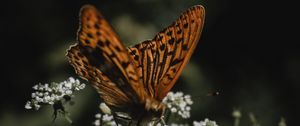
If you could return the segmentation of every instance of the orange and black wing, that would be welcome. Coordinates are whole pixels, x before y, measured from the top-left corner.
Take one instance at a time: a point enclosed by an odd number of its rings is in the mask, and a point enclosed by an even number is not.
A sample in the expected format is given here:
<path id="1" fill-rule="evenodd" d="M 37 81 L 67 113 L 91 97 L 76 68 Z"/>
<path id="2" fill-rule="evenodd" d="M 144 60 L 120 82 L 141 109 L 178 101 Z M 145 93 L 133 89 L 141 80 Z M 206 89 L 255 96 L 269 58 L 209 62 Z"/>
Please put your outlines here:
<path id="1" fill-rule="evenodd" d="M 152 40 L 146 41 L 129 48 L 128 50 L 132 58 L 134 59 L 133 62 L 136 66 L 139 77 L 143 80 L 145 90 L 153 97 L 159 100 L 162 100 L 173 86 L 179 77 L 184 67 L 189 60 L 199 40 L 204 23 L 205 11 L 203 6 L 198 5 L 190 8 L 186 11 L 174 22 L 169 26 L 157 34 Z"/>
<path id="2" fill-rule="evenodd" d="M 93 83 L 93 86 L 97 88 L 103 99 L 108 105 L 115 106 L 121 106 L 125 104 L 137 103 L 144 99 L 144 89 L 137 75 L 135 66 L 131 64 L 131 60 L 127 50 L 124 46 L 120 41 L 118 37 L 111 27 L 96 8 L 90 5 L 86 5 L 81 8 L 80 14 L 80 26 L 78 32 L 78 43 L 70 48 L 67 55 L 71 64 L 72 64 L 75 69 L 77 74 L 83 78 Z"/>
<path id="3" fill-rule="evenodd" d="M 91 63 L 86 56 L 82 54 L 80 50 L 80 46 L 76 44 L 76 45 L 71 46 L 71 47 L 68 51 L 67 55 L 69 59 L 69 61 L 75 69 L 76 72 L 79 76 L 93 84 L 93 85 L 97 90 L 101 97 L 107 105 L 112 106 L 118 108 L 122 108 L 126 107 L 131 104 L 132 104 L 132 102 L 128 96 L 114 83 L 96 67 L 91 64 Z"/>

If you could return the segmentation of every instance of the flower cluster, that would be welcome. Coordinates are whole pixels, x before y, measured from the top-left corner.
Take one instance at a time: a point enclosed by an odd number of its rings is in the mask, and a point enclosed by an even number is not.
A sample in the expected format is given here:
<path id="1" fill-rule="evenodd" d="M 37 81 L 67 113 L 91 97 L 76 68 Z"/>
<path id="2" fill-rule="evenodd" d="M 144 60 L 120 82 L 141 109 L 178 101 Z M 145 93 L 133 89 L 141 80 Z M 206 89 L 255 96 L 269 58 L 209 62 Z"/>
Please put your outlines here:
<path id="1" fill-rule="evenodd" d="M 66 81 L 65 81 L 58 83 L 53 82 L 50 84 L 38 84 L 34 86 L 33 85 L 34 93 L 30 94 L 32 99 L 26 103 L 25 108 L 28 109 L 33 109 L 38 110 L 41 106 L 41 104 L 47 104 L 52 105 L 56 103 L 57 101 L 66 100 L 72 97 L 73 96 L 73 92 L 81 90 L 85 88 L 85 84 L 81 83 L 80 82 L 77 78 L 75 81 L 75 79 L 71 77 Z"/>
<path id="2" fill-rule="evenodd" d="M 99 107 L 101 111 L 104 114 L 97 113 L 95 116 L 96 119 L 93 124 L 96 126 L 115 126 L 116 124 L 116 123 L 111 113 L 111 109 L 103 102 L 101 103 L 100 103 Z M 120 126 L 120 124 L 117 125 Z"/>
<path id="3" fill-rule="evenodd" d="M 117 125 L 116 122 L 114 120 L 112 115 L 105 114 L 101 114 L 99 113 L 95 115 L 96 120 L 95 120 L 93 124 L 96 126 L 101 126 L 99 125 L 104 126 L 113 126 Z M 118 126 L 120 126 L 120 124 L 118 124 Z"/>
<path id="4" fill-rule="evenodd" d="M 171 113 L 176 113 L 182 117 L 182 118 L 186 118 L 185 119 L 190 117 L 190 113 L 191 107 L 190 107 L 193 103 L 193 102 L 190 95 L 185 95 L 181 92 L 175 92 L 177 93 L 169 92 L 165 98 L 163 99 L 163 103 L 165 103 L 171 111 Z"/>
<path id="5" fill-rule="evenodd" d="M 206 118 L 204 121 L 200 121 L 200 122 L 195 121 L 193 122 L 193 126 L 218 126 L 215 121 L 212 121 Z"/>
<path id="6" fill-rule="evenodd" d="M 175 92 L 177 93 L 169 92 L 165 98 L 163 99 L 163 103 L 165 103 L 171 111 L 173 113 L 175 113 L 179 115 L 183 118 L 189 118 L 190 116 L 190 109 L 191 111 L 190 105 L 194 104 L 193 103 L 193 102 L 190 95 L 185 95 L 181 92 Z M 104 103 L 100 103 L 99 107 L 103 114 L 99 114 L 99 113 L 95 115 L 96 119 L 93 124 L 96 126 L 114 126 L 117 124 L 116 123 L 112 115 L 111 116 L 111 111 L 109 107 Z M 203 120 L 205 121 L 201 121 L 199 122 L 195 121 L 193 122 L 193 126 L 218 126 L 215 121 L 212 121 L 208 119 Z M 182 124 L 172 123 L 167 126 L 190 126 L 187 124 Z M 162 126 L 165 124 L 159 123 L 158 122 L 157 126 Z"/>

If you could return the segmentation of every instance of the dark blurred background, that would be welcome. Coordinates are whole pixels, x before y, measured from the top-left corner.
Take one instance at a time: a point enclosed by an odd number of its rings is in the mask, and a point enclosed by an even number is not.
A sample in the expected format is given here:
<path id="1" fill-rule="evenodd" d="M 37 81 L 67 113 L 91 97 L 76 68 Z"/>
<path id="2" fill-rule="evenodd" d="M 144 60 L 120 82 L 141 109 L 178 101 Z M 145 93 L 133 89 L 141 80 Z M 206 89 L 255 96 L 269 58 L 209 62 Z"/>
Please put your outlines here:
<path id="1" fill-rule="evenodd" d="M 45 107 L 38 111 L 24 110 L 25 102 L 30 99 L 30 95 L 32 91 L 32 86 L 38 83 L 59 82 L 64 80 L 71 76 L 77 77 L 65 58 L 66 49 L 75 42 L 78 25 L 78 13 L 81 6 L 88 3 L 96 6 L 113 26 L 126 45 L 132 45 L 153 37 L 159 31 L 168 25 L 178 17 L 182 11 L 196 4 L 202 4 L 206 9 L 206 20 L 204 30 L 200 41 L 190 61 L 173 90 L 179 90 L 192 95 L 194 102 L 192 109 L 192 117 L 189 121 L 207 118 L 214 120 L 221 126 L 228 126 L 233 125 L 233 118 L 231 114 L 234 108 L 239 108 L 242 113 L 242 125 L 250 125 L 248 114 L 253 112 L 261 126 L 273 126 L 277 125 L 281 117 L 285 118 L 288 126 L 296 125 L 299 113 L 299 99 L 298 95 L 300 79 L 300 62 L 299 39 L 296 39 L 299 30 L 295 24 L 299 23 L 296 19 L 299 15 L 295 4 L 288 1 L 258 0 L 126 0 L 95 0 L 91 1 L 69 0 L 22 0 L 1 1 L 0 19 L 1 43 L 1 85 L 0 126 L 36 126 L 51 125 L 52 111 L 50 107 Z M 87 87 L 85 90 L 76 94 L 75 105 L 67 108 L 72 113 L 71 117 L 77 125 L 91 125 L 95 113 L 99 112 L 98 108 L 99 100 L 97 93 L 91 87 Z M 209 97 L 205 94 L 219 90 L 220 95 L 215 97 Z M 63 119 L 59 118 L 56 125 L 68 125 Z"/>

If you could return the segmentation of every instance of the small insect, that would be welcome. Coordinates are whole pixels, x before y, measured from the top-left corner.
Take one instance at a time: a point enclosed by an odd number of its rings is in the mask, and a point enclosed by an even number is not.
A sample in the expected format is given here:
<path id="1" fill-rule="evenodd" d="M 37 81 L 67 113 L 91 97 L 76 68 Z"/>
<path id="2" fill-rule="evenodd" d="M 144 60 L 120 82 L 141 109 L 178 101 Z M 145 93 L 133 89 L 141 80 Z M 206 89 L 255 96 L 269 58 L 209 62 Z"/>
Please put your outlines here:
<path id="1" fill-rule="evenodd" d="M 211 92 L 207 93 L 207 96 L 219 96 L 220 94 L 220 92 L 218 91 L 213 91 L 215 92 Z"/>
<path id="2" fill-rule="evenodd" d="M 74 68 L 77 74 L 82 78 L 90 82 L 100 95 L 101 99 L 115 112 L 127 113 L 131 120 L 130 125 L 144 125 L 152 121 L 162 121 L 166 110 L 166 105 L 162 103 L 162 100 L 173 86 L 178 79 L 184 67 L 189 60 L 199 40 L 204 23 L 205 11 L 203 6 L 197 5 L 190 8 L 180 15 L 178 19 L 169 26 L 161 31 L 151 40 L 147 40 L 134 46 L 126 48 L 112 28 L 97 9 L 91 5 L 84 5 L 80 11 L 80 23 L 77 35 L 77 43 L 68 49 L 67 56 L 70 63 Z"/>

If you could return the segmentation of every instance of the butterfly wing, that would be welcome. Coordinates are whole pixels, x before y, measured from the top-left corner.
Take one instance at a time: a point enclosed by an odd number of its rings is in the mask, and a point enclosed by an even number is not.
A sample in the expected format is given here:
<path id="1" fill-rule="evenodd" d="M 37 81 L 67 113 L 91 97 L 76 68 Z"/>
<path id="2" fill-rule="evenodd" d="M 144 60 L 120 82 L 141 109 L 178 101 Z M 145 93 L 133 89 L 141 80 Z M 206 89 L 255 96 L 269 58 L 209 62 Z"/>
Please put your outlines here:
<path id="1" fill-rule="evenodd" d="M 159 100 L 162 100 L 173 86 L 179 77 L 184 67 L 189 60 L 199 40 L 201 32 L 203 27 L 204 21 L 205 11 L 203 6 L 199 5 L 192 7 L 186 11 L 174 22 L 169 26 L 157 34 L 152 40 L 146 41 L 142 43 L 129 48 L 128 50 L 132 58 L 134 59 L 133 62 L 136 65 L 138 74 L 143 81 L 144 87 L 152 97 L 154 97 Z"/>
<path id="2" fill-rule="evenodd" d="M 92 66 L 91 64 L 86 56 L 82 54 L 80 50 L 80 46 L 78 44 L 74 44 L 68 51 L 67 56 L 68 57 L 71 64 L 75 69 L 76 73 L 84 79 L 90 81 L 97 90 L 106 104 L 110 105 L 108 106 L 113 106 L 117 108 L 121 108 L 131 104 L 131 102 L 127 95 L 122 92 L 115 83 L 114 83 L 96 67 Z"/>
<path id="3" fill-rule="evenodd" d="M 136 73 L 135 66 L 130 62 L 131 60 L 126 49 L 110 26 L 96 8 L 90 5 L 86 5 L 81 8 L 80 15 L 80 26 L 77 37 L 78 43 L 69 50 L 67 55 L 71 64 L 72 64 L 78 74 L 83 78 L 93 83 L 94 87 L 96 87 L 100 93 L 103 100 L 110 105 L 115 106 L 121 106 L 130 102 L 137 103 L 144 99 L 144 94 L 143 85 L 139 81 L 138 77 Z"/>

